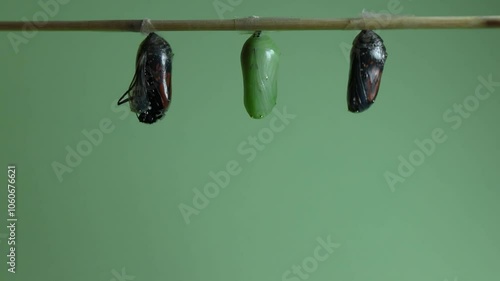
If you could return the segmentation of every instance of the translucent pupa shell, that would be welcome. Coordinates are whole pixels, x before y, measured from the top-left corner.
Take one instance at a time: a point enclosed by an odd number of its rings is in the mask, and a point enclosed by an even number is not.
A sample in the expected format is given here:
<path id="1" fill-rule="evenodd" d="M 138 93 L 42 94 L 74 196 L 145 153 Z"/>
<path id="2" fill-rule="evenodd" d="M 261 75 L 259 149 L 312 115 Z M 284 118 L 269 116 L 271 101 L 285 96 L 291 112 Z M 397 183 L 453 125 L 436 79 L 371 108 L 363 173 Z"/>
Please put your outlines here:
<path id="1" fill-rule="evenodd" d="M 379 35 L 370 30 L 362 30 L 353 41 L 350 57 L 351 62 L 350 66 L 347 96 L 348 111 L 358 113 L 367 110 L 374 102 L 378 94 L 385 63 L 387 58 L 387 53 L 383 41 Z"/>
<path id="2" fill-rule="evenodd" d="M 128 89 L 118 101 L 118 106 L 129 101 L 131 111 L 135 112 L 140 122 L 150 124 L 154 123 L 163 118 L 170 105 L 172 96 L 172 86 L 171 82 L 173 53 L 170 44 L 164 39 L 155 33 L 151 33 L 143 41 L 138 50 L 136 58 L 136 69 L 134 77 Z"/>

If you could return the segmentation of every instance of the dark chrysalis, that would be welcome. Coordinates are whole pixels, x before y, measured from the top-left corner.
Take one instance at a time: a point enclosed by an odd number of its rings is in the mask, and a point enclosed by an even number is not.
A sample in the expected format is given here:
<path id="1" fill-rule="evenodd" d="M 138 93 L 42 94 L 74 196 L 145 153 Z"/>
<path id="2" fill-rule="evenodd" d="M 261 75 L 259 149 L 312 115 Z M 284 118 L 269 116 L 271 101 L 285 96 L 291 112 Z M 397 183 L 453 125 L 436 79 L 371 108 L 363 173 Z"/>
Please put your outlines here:
<path id="1" fill-rule="evenodd" d="M 141 44 L 138 50 L 136 60 L 136 69 L 135 74 L 129 88 L 118 101 L 118 106 L 129 101 L 130 107 L 132 112 L 136 113 L 138 120 L 143 123 L 151 124 L 163 118 L 170 105 L 172 96 L 172 90 L 171 79 L 173 54 L 172 49 L 167 41 L 155 33 L 150 33 L 147 37 Z"/>
<path id="2" fill-rule="evenodd" d="M 356 37 L 353 42 L 350 56 L 351 62 L 349 76 L 347 95 L 348 110 L 353 113 L 362 112 L 368 109 L 374 102 L 378 93 L 385 62 L 387 58 L 387 53 L 382 38 L 371 30 L 362 30 Z"/>

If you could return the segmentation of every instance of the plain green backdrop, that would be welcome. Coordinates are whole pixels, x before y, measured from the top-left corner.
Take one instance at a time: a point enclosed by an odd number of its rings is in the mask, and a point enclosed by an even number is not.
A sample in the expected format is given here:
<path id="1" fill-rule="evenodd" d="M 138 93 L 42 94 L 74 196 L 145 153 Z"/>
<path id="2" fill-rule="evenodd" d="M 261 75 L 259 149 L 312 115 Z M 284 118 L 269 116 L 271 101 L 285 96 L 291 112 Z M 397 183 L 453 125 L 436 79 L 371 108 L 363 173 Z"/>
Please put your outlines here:
<path id="1" fill-rule="evenodd" d="M 248 32 L 159 32 L 173 47 L 173 102 L 164 120 L 151 126 L 139 123 L 126 105 L 119 108 L 112 106 L 129 85 L 133 75 L 137 48 L 145 36 L 137 33 L 115 32 L 38 32 L 14 49 L 11 32 L 0 32 L 1 141 L 0 158 L 3 166 L 0 211 L 1 280 L 77 281 L 228 280 L 364 280 L 433 281 L 499 280 L 500 272 L 499 135 L 500 78 L 499 30 L 380 30 L 389 54 L 377 102 L 362 115 L 347 112 L 346 93 L 349 65 L 346 54 L 357 31 L 285 31 L 269 33 L 282 52 L 279 74 L 277 109 L 296 116 L 270 138 L 272 116 L 262 120 L 251 120 L 245 112 L 239 55 Z M 49 19 L 58 20 L 127 19 L 211 19 L 262 16 L 317 18 L 357 17 L 363 9 L 382 14 L 394 0 L 290 0 L 231 0 L 209 1 L 162 0 L 130 1 L 66 0 Z M 399 0 L 398 15 L 431 16 L 500 15 L 500 1 Z M 10 163 L 17 165 L 16 181 L 16 274 L 7 273 L 7 167 Z M 66 164 L 67 150 L 90 143 L 82 132 L 98 129 L 102 121 L 111 127 L 79 163 L 58 178 L 52 163 Z M 0 20 L 31 19 L 43 10 L 36 1 L 1 0 Z M 205 186 L 214 187 L 210 172 L 224 171 L 229 162 L 239 170 L 213 198 L 198 199 Z M 434 129 L 443 131 L 445 140 L 425 155 L 414 142 L 432 138 Z M 331 239 L 337 246 L 325 261 L 313 260 L 320 239 Z M 397 168 L 411 156 L 417 162 L 412 173 Z M 185 219 L 179 207 L 194 208 L 193 199 L 203 206 Z M 460 117 L 453 107 L 465 101 L 471 110 Z M 481 78 L 489 79 L 497 83 L 491 89 L 479 88 Z M 256 149 L 248 141 L 253 136 L 269 142 Z M 477 89 L 489 96 L 481 101 L 474 97 Z M 385 176 L 402 177 L 391 184 Z M 293 273 L 295 266 L 301 266 L 302 276 Z M 218 14 L 222 2 L 230 8 Z"/>

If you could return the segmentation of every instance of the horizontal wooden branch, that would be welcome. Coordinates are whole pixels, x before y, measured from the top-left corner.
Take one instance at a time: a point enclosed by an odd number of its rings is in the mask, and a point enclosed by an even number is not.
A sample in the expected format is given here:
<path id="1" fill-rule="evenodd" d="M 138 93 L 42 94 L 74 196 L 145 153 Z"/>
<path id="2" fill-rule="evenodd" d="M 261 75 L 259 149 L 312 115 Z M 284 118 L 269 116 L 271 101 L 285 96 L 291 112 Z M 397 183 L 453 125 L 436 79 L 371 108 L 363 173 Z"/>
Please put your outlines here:
<path id="1" fill-rule="evenodd" d="M 375 16 L 360 18 L 330 19 L 271 18 L 250 17 L 246 18 L 218 20 L 108 20 L 82 21 L 57 21 L 39 22 L 5 21 L 0 22 L 0 31 L 18 31 L 35 29 L 39 31 L 106 31 L 111 32 L 122 31 L 126 32 L 163 31 L 245 31 L 268 30 L 356 30 L 369 29 L 373 30 L 392 29 L 465 29 L 500 28 L 500 16 L 475 16 L 453 17 L 432 17 L 398 16 L 380 14 Z"/>

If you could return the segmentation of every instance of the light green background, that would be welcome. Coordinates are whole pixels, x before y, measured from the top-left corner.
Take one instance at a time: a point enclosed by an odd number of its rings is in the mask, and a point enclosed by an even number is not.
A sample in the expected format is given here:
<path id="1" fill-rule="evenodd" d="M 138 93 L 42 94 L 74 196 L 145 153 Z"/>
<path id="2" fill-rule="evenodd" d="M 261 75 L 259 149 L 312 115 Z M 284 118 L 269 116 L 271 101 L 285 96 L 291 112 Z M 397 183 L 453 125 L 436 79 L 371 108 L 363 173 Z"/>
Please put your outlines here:
<path id="1" fill-rule="evenodd" d="M 313 254 L 319 239 L 329 237 L 340 246 L 311 273 L 308 280 L 339 280 L 458 281 L 496 280 L 500 277 L 499 130 L 500 86 L 454 131 L 442 114 L 474 93 L 480 76 L 500 81 L 499 30 L 416 30 L 380 31 L 389 54 L 377 103 L 361 115 L 347 112 L 346 97 L 348 62 L 344 53 L 358 31 L 286 31 L 269 33 L 282 50 L 277 107 L 297 116 L 250 162 L 237 149 L 240 144 L 269 126 L 270 118 L 252 121 L 244 110 L 239 53 L 248 35 L 240 32 L 159 32 L 170 43 L 175 53 L 173 69 L 173 102 L 165 119 L 151 127 L 140 123 L 124 106 L 118 114 L 111 106 L 127 88 L 132 78 L 137 48 L 144 36 L 136 33 L 40 32 L 15 52 L 5 32 L 0 32 L 1 76 L 1 164 L 17 164 L 17 244 L 17 274 L 7 273 L 5 236 L 0 240 L 1 280 L 82 281 L 137 281 L 168 280 L 187 281 L 282 280 L 282 274 Z M 212 1 L 159 0 L 127 1 L 69 0 L 51 20 L 122 19 L 219 19 Z M 356 17 L 365 9 L 375 12 L 387 10 L 389 0 L 293 1 L 244 0 L 222 17 L 270 16 L 315 18 Z M 402 15 L 429 16 L 500 15 L 499 1 L 433 1 L 401 0 Z M 186 224 L 179 210 L 180 203 L 192 205 L 193 189 L 201 190 L 212 181 L 208 172 L 223 170 L 231 159 L 240 163 L 241 173 L 231 178 L 228 186 Z M 432 137 L 434 128 L 442 128 L 447 137 L 411 176 L 391 190 L 384 176 L 387 171 L 397 174 L 400 155 L 406 159 L 418 148 L 413 141 Z M 51 166 L 54 161 L 65 163 L 66 145 L 74 148 L 85 139 L 81 130 L 93 130 L 107 117 L 114 127 L 81 163 L 59 181 Z M 20 20 L 41 10 L 36 1 L 1 0 L 0 20 Z M 6 170 L 2 173 L 0 233 L 6 234 Z M 124 268 L 129 280 L 112 276 Z"/>

